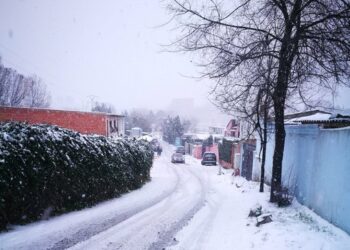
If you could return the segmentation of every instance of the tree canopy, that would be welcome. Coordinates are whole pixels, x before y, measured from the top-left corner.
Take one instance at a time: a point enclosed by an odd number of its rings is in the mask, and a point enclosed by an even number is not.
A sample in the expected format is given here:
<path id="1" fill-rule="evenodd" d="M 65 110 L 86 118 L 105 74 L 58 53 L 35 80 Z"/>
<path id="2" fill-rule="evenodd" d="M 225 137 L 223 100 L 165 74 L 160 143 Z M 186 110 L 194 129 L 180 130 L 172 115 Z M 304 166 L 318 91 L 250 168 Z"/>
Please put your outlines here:
<path id="1" fill-rule="evenodd" d="M 285 135 L 284 122 L 284 113 L 289 101 L 297 101 L 306 105 L 306 107 L 321 103 L 325 99 L 324 95 L 333 94 L 338 86 L 350 86 L 349 78 L 350 74 L 350 4 L 348 0 L 293 0 L 289 1 L 279 0 L 263 0 L 221 1 L 169 0 L 168 9 L 172 14 L 180 35 L 173 44 L 178 51 L 196 52 L 199 56 L 198 64 L 202 69 L 201 76 L 216 80 L 216 84 L 213 89 L 214 100 L 226 111 L 236 111 L 240 113 L 256 112 L 256 103 L 263 103 L 266 111 L 267 105 L 260 100 L 271 100 L 275 125 L 275 150 L 273 160 L 273 171 L 271 183 L 271 201 L 276 201 L 277 194 L 282 188 L 281 177 Z"/>

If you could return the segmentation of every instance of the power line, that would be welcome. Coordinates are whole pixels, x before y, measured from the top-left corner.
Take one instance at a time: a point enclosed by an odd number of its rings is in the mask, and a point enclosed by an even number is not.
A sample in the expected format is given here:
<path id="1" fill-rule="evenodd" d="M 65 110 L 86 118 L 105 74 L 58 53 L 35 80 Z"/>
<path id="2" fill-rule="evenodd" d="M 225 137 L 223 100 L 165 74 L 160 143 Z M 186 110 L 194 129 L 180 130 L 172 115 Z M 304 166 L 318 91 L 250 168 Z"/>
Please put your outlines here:
<path id="1" fill-rule="evenodd" d="M 26 72 L 33 72 L 33 74 L 38 74 L 38 72 L 43 72 L 45 76 L 46 79 L 49 78 L 50 82 L 47 83 L 50 85 L 57 85 L 52 82 L 59 82 L 57 79 L 57 77 L 43 69 L 42 67 L 38 67 L 38 65 L 27 59 L 13 50 L 7 47 L 0 43 L 0 47 L 19 59 L 22 63 L 22 65 L 15 63 L 7 58 L 1 58 L 5 61 L 11 64 L 16 68 L 20 69 Z M 29 68 L 26 66 L 30 65 Z"/>

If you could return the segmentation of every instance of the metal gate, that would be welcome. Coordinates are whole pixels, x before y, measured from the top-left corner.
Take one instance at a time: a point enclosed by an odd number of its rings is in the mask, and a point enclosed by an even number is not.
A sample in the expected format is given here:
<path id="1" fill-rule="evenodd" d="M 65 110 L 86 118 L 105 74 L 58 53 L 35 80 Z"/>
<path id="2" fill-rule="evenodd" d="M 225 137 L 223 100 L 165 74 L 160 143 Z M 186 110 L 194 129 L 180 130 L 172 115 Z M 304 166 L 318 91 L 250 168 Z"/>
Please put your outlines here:
<path id="1" fill-rule="evenodd" d="M 255 150 L 256 146 L 251 144 L 245 143 L 243 143 L 243 150 L 242 167 L 242 171 L 241 175 L 247 179 L 247 180 L 251 180 L 252 178 L 253 157 L 253 153 Z"/>

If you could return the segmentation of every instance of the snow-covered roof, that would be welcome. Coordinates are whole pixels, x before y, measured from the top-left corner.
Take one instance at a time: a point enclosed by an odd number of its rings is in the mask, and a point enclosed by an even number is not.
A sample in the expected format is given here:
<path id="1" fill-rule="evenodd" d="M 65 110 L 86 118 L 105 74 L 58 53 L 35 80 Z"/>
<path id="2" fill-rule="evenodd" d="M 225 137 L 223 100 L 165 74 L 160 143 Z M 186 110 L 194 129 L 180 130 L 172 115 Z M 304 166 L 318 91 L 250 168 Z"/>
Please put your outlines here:
<path id="1" fill-rule="evenodd" d="M 235 137 L 231 136 L 225 136 L 224 139 L 228 141 L 237 142 L 235 141 L 240 141 L 240 138 Z"/>
<path id="2" fill-rule="evenodd" d="M 290 119 L 286 119 L 285 121 L 286 125 L 288 123 L 298 123 L 302 121 L 326 121 L 330 119 L 331 115 L 332 114 L 322 113 L 316 113 L 311 115 L 298 117 Z"/>
<path id="3" fill-rule="evenodd" d="M 221 138 L 224 136 L 221 134 L 216 134 L 206 133 L 202 132 L 204 133 L 188 133 L 184 134 L 184 137 L 188 136 L 192 138 L 192 139 L 205 140 L 209 138 L 211 135 L 214 138 Z"/>
<path id="4" fill-rule="evenodd" d="M 194 134 L 194 136 L 196 139 L 205 140 L 209 138 L 210 136 L 210 134 L 208 133 L 196 133 L 198 134 Z"/>
<path id="5" fill-rule="evenodd" d="M 327 126 L 335 127 L 344 126 L 349 126 L 350 122 L 350 116 L 339 114 L 332 114 L 327 112 L 316 110 L 312 111 L 308 111 L 303 113 L 299 113 L 288 115 L 285 116 L 285 124 L 290 124 L 288 125 L 297 124 L 327 124 Z"/>
<path id="6" fill-rule="evenodd" d="M 58 112 L 77 113 L 103 115 L 107 116 L 122 117 L 126 117 L 123 115 L 119 114 L 102 112 L 98 111 L 86 111 L 71 109 L 61 109 L 46 107 L 15 107 L 5 106 L 1 106 L 0 108 L 4 109 L 23 110 L 39 111 L 54 112 Z"/>

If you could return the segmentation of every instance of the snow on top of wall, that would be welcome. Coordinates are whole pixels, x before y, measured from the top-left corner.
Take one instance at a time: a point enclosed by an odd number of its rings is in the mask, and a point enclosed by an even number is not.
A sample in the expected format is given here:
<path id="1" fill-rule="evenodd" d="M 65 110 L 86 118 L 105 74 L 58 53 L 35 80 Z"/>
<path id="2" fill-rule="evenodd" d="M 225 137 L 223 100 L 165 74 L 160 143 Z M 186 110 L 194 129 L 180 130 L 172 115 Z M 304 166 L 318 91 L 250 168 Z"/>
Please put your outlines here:
<path id="1" fill-rule="evenodd" d="M 325 121 L 330 119 L 331 115 L 332 114 L 319 113 L 317 113 L 312 115 L 300 117 L 286 120 L 285 123 L 297 123 L 301 121 Z"/>

